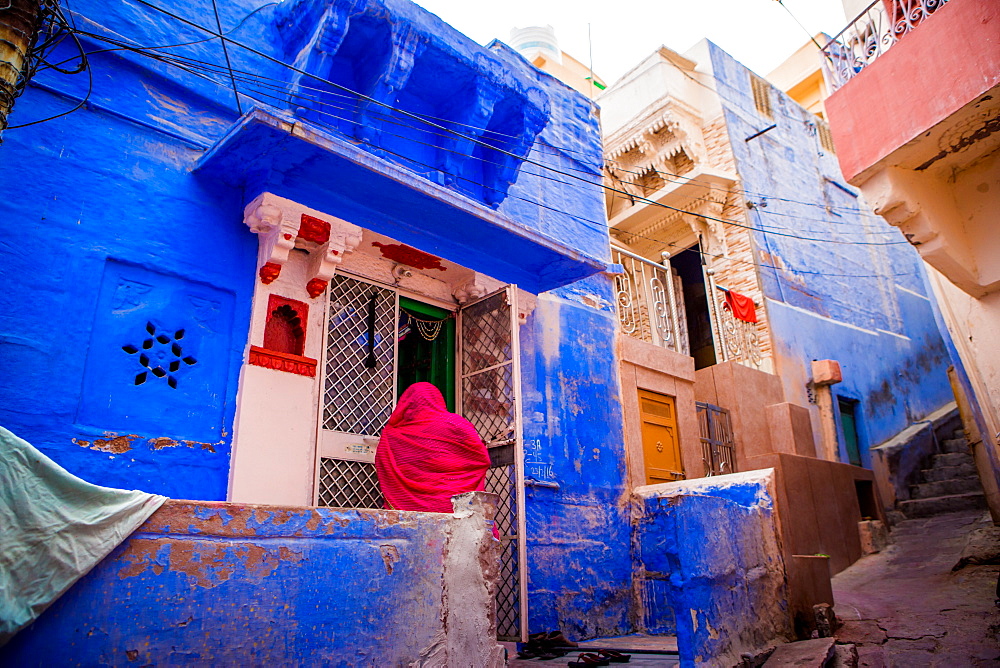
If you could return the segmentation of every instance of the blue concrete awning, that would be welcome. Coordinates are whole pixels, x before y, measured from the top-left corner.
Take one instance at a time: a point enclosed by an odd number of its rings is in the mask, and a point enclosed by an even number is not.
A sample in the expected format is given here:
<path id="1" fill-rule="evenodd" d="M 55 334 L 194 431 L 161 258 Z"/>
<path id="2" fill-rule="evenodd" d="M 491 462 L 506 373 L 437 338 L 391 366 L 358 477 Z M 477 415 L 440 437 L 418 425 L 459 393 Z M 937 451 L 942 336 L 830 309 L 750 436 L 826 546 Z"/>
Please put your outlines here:
<path id="1" fill-rule="evenodd" d="M 202 157 L 196 171 L 199 177 L 244 189 L 247 202 L 265 190 L 389 237 L 537 294 L 606 270 L 608 264 L 427 178 L 364 149 L 360 145 L 278 111 L 258 109 L 248 112 Z"/>

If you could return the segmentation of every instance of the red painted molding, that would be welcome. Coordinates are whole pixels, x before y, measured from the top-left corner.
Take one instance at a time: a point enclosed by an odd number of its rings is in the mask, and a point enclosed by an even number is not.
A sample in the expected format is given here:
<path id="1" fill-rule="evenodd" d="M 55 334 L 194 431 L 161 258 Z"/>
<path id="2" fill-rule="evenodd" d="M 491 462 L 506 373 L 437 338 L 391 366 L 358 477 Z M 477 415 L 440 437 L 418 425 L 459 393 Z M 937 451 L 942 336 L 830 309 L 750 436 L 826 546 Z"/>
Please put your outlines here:
<path id="1" fill-rule="evenodd" d="M 306 214 L 302 214 L 298 233 L 298 237 L 304 240 L 314 242 L 318 244 L 326 243 L 330 237 L 331 227 L 330 223 Z"/>
<path id="2" fill-rule="evenodd" d="M 268 313 L 271 314 L 280 306 L 287 305 L 295 311 L 303 322 L 303 326 L 308 320 L 309 305 L 301 301 L 292 299 L 276 294 L 270 294 L 268 297 Z"/>
<path id="3" fill-rule="evenodd" d="M 317 365 L 317 360 L 311 358 L 268 350 L 255 346 L 250 347 L 249 364 L 315 378 Z"/>
<path id="4" fill-rule="evenodd" d="M 259 271 L 259 276 L 262 283 L 266 285 L 274 281 L 280 274 L 282 267 L 278 263 L 268 262 L 262 266 Z"/>
<path id="5" fill-rule="evenodd" d="M 381 253 L 385 258 L 416 269 L 438 269 L 442 271 L 446 271 L 439 258 L 419 250 L 403 244 L 385 244 L 375 241 L 371 245 L 379 248 Z"/>
<path id="6" fill-rule="evenodd" d="M 306 288 L 310 297 L 315 298 L 322 294 L 328 282 L 319 278 L 314 278 L 307 283 Z"/>

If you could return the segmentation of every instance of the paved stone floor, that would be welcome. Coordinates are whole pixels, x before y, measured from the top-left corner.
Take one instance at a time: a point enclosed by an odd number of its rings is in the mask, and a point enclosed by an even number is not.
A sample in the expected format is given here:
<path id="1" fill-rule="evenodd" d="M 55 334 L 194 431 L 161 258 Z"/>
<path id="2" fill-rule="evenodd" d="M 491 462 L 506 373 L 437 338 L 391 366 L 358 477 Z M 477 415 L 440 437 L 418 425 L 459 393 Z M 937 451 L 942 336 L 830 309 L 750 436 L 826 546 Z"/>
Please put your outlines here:
<path id="1" fill-rule="evenodd" d="M 950 570 L 958 562 L 969 533 L 990 523 L 982 511 L 967 511 L 900 522 L 892 531 L 892 545 L 883 552 L 865 557 L 833 578 L 836 615 L 843 624 L 836 635 L 838 642 L 858 643 L 859 666 L 875 668 L 920 668 L 925 667 L 969 668 L 1000 665 L 1000 612 L 994 604 L 998 570 L 996 565 L 967 566 L 956 572 Z"/>

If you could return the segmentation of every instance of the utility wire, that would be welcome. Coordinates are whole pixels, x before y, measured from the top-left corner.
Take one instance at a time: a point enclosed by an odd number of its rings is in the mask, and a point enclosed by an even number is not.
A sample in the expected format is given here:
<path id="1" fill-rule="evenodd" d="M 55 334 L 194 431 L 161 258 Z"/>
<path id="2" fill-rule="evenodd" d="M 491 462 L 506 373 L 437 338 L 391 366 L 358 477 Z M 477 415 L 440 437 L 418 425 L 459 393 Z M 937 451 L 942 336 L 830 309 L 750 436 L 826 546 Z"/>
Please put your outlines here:
<path id="1" fill-rule="evenodd" d="M 662 177 L 664 174 L 684 180 L 671 182 L 684 183 L 688 182 L 704 184 L 708 188 L 727 192 L 731 191 L 739 192 L 756 197 L 763 197 L 767 199 L 796 203 L 808 206 L 820 207 L 826 209 L 836 209 L 853 212 L 858 210 L 850 207 L 838 207 L 812 202 L 808 202 L 782 198 L 772 195 L 737 189 L 732 189 L 721 187 L 711 182 L 689 178 L 679 174 L 675 174 L 662 170 L 656 170 Z M 425 114 L 409 114 L 426 122 L 422 119 L 430 119 L 468 128 L 484 134 L 509 138 L 518 138 L 514 135 L 510 135 L 495 130 L 491 130 Z M 319 92 L 327 96 L 338 97 L 353 101 L 359 99 L 370 99 L 363 95 L 352 91 L 348 94 L 334 92 L 304 85 L 300 83 L 298 87 Z M 211 41 L 217 35 L 206 28 L 198 26 L 199 30 L 210 33 L 210 37 L 200 40 L 178 44 L 149 47 L 139 47 L 151 49 L 163 49 Z M 238 25 L 223 35 L 229 36 L 234 32 L 249 18 L 261 10 L 277 3 L 269 2 L 255 9 L 242 19 Z M 539 148 L 551 148 L 562 153 L 576 153 L 586 156 L 590 155 L 583 151 L 563 147 L 549 146 L 540 142 Z M 287 82 L 261 75 L 256 73 L 244 72 L 245 74 L 278 83 L 284 88 Z M 700 85 L 710 90 L 715 91 L 685 71 L 681 70 L 684 75 Z M 303 75 L 321 82 L 333 84 L 315 75 L 307 74 Z M 804 123 L 809 123 L 801 118 L 781 114 L 794 121 Z M 301 72 L 287 63 L 268 57 L 273 61 Z M 641 174 L 618 166 L 619 171 L 637 175 Z M 578 170 L 571 167 L 565 167 L 571 171 L 577 171 L 584 174 L 591 174 L 592 172 L 585 170 Z M 821 223 L 840 224 L 836 221 L 831 221 L 816 219 L 811 219 Z M 103 36 L 91 33 L 85 33 L 97 39 L 107 39 Z M 149 3 L 136 0 L 159 11 L 164 12 L 166 11 L 155 7 Z M 728 83 L 719 81 L 714 75 L 708 74 L 718 82 L 731 87 Z M 450 134 L 455 134 L 451 129 L 440 128 Z M 378 103 L 392 110 L 397 109 L 383 103 Z M 438 136 L 446 136 L 440 132 L 429 133 Z M 218 66 L 202 61 L 198 61 L 206 65 Z M 233 42 L 248 49 L 253 50 L 237 42 Z M 381 113 L 370 109 L 368 113 Z M 171 16 L 177 15 L 167 13 Z M 345 90 L 350 90 L 341 86 Z M 497 147 L 489 146 L 495 149 Z"/>
<path id="2" fill-rule="evenodd" d="M 0 124 L 0 129 L 7 130 L 27 127 L 50 121 L 70 114 L 82 108 L 88 102 L 93 90 L 93 76 L 86 52 L 73 25 L 63 12 L 58 2 L 48 0 L 40 4 L 40 14 L 38 32 L 35 38 L 42 37 L 42 42 L 33 44 L 27 55 L 14 90 L 14 97 L 18 96 L 25 85 L 38 72 L 50 69 L 65 75 L 72 75 L 87 71 L 88 79 L 88 87 L 85 96 L 71 109 L 39 120 L 13 125 Z M 72 39 L 77 49 L 77 54 L 71 58 L 56 64 L 48 62 L 49 56 L 68 36 Z M 75 68 L 64 68 L 60 66 L 73 61 L 79 61 Z M 8 106 L 13 108 L 13 97 Z"/>
<path id="3" fill-rule="evenodd" d="M 823 48 L 817 41 L 813 35 L 784 3 L 783 0 L 776 0 L 789 15 L 808 36 L 810 40 L 814 43 L 819 50 Z"/>
<path id="4" fill-rule="evenodd" d="M 340 111 L 348 112 L 353 110 L 345 105 L 338 105 L 320 100 L 316 98 L 286 91 L 284 87 L 270 86 L 281 91 L 280 95 L 259 91 L 254 91 L 259 95 L 282 102 L 287 102 L 302 99 L 319 106 L 332 107 Z M 411 137 L 387 132 L 383 130 L 383 134 L 433 148 L 441 149 L 454 154 L 465 156 L 466 154 L 460 151 L 417 140 Z M 850 225 L 850 223 L 805 217 L 799 215 L 768 211 L 770 215 L 789 217 L 798 220 L 818 222 L 827 225 Z M 409 129 L 419 129 L 414 126 L 375 112 L 381 121 Z M 191 65 L 191 59 L 182 56 L 164 55 L 157 58 L 164 62 L 179 60 Z M 262 84 L 245 76 L 236 76 L 231 69 L 229 78 L 256 85 Z M 353 122 L 351 119 L 314 108 L 314 113 L 321 113 L 346 122 Z M 525 169 L 525 174 L 562 182 L 543 173 L 533 172 Z M 826 230 L 803 230 L 808 234 L 821 234 Z M 503 163 L 487 160 L 484 156 L 482 160 L 490 164 L 499 165 Z M 893 230 L 876 230 L 880 234 L 891 234 Z M 787 228 L 770 228 L 779 233 Z M 221 74 L 221 70 L 210 70 L 211 72 Z M 429 133 L 435 136 L 444 136 L 439 133 Z M 268 83 L 261 86 L 267 89 Z M 859 227 L 866 228 L 862 222 Z M 248 95 L 244 89 L 243 94 Z"/>
<path id="5" fill-rule="evenodd" d="M 474 138 L 466 136 L 435 124 L 429 123 L 418 115 L 403 112 L 404 115 L 414 118 L 414 119 L 438 128 L 466 140 L 487 148 L 495 150 L 518 159 L 519 157 L 495 146 L 480 141 Z M 821 242 L 839 243 L 851 245 L 893 245 L 907 242 L 847 242 L 836 240 L 811 238 L 777 231 L 772 231 L 771 233 L 778 236 L 784 236 L 808 241 Z M 725 224 L 732 225 L 746 229 L 753 230 L 754 228 L 749 226 L 743 225 L 735 221 L 716 218 L 699 214 L 656 202 L 645 198 L 639 197 L 639 199 L 655 206 L 658 206 L 683 213 L 694 215 Z M 600 184 L 596 184 L 588 180 L 556 169 L 544 164 L 531 160 L 526 160 L 529 164 L 533 164 L 542 168 L 567 177 L 583 181 L 591 185 L 597 185 L 608 190 L 623 194 L 631 198 L 633 196 L 626 192 L 616 190 Z M 221 39 L 226 39 L 222 33 L 214 33 L 210 30 L 193 23 L 176 15 L 161 9 L 143 0 L 135 0 L 138 2 L 170 16 L 185 23 L 193 25 L 203 31 Z M 235 44 L 281 65 L 297 71 L 302 72 L 296 68 L 271 57 L 261 53 L 234 40 L 230 40 Z M 373 147 L 384 152 L 392 153 L 404 161 L 418 164 L 422 164 L 432 170 L 440 171 L 440 168 L 415 161 L 410 157 L 399 155 L 380 147 L 372 145 Z M 306 76 L 334 86 L 341 89 L 351 92 L 359 99 L 372 99 L 359 93 L 355 93 L 344 87 L 327 81 L 308 73 L 302 73 Z M 536 206 L 544 207 L 572 217 L 578 220 L 584 220 L 579 217 L 553 208 L 539 202 L 517 197 Z M 484 184 L 477 183 L 471 180 L 456 174 L 450 174 L 457 179 L 476 184 L 481 187 L 490 188 Z M 156 54 L 154 57 L 168 64 L 175 64 L 162 54 Z M 593 221 L 586 221 L 598 229 L 605 230 L 607 225 Z M 131 47 L 127 50 L 133 51 L 141 55 L 152 55 L 139 48 Z M 381 106 L 389 107 L 390 111 L 394 109 L 383 103 L 372 100 Z M 233 70 L 231 65 L 227 69 L 233 76 Z M 207 63 L 203 64 L 218 68 L 219 66 Z M 219 85 L 220 83 L 209 78 L 210 80 Z M 526 169 L 525 172 L 531 174 Z"/>
<path id="6" fill-rule="evenodd" d="M 420 121 L 466 140 L 508 156 L 520 161 L 554 171 L 564 176 L 588 183 L 593 183 L 585 178 L 553 168 L 526 157 L 519 156 L 503 149 L 486 143 L 430 121 L 416 114 L 392 106 L 336 83 L 309 73 L 235 40 L 230 39 L 221 33 L 213 33 L 210 29 L 161 8 L 145 0 L 132 0 L 198 29 L 227 41 L 265 59 L 343 91 L 405 116 Z M 648 203 L 683 213 L 687 213 L 726 224 L 752 229 L 735 221 L 721 219 L 702 215 L 643 198 Z M 860 245 L 895 245 L 909 243 L 905 241 L 895 242 L 854 242 Z M 853 243 L 828 240 L 799 237 L 810 241 L 838 243 Z M 603 185 L 605 189 L 615 192 L 621 192 Z"/>
<path id="7" fill-rule="evenodd" d="M 612 192 L 617 192 L 631 198 L 635 198 L 646 203 L 678 212 L 697 216 L 725 224 L 744 228 L 750 230 L 755 229 L 737 221 L 713 217 L 664 204 L 644 197 L 633 195 L 624 191 L 612 188 L 603 184 L 597 184 L 592 181 L 558 169 L 531 159 L 527 159 L 523 161 L 554 173 L 600 187 Z M 453 135 L 465 140 L 519 160 L 520 157 L 496 146 L 481 141 L 427 121 L 409 112 L 401 112 L 406 116 L 425 123 L 444 131 L 449 135 Z M 836 243 L 848 245 L 899 245 L 907 243 L 906 241 L 876 242 L 843 241 L 812 237 L 808 237 L 775 230 L 771 234 L 822 243 Z M 156 58 L 164 62 L 169 62 L 169 58 L 177 58 L 177 56 L 168 57 L 163 54 L 156 54 Z M 147 53 L 146 54 L 141 47 L 130 49 L 141 55 L 151 55 Z M 325 83 L 332 83 L 309 73 L 305 75 Z M 354 93 L 358 99 L 372 99 L 359 93 Z M 298 69 L 269 57 L 269 59 L 299 71 Z M 199 62 L 210 67 L 220 68 L 220 66 L 200 61 Z M 134 0 L 142 4 L 152 6 L 144 0 Z M 184 57 L 178 57 L 184 59 L 189 65 L 193 59 Z M 384 103 L 377 103 L 381 106 L 394 110 Z M 230 67 L 226 69 L 231 73 L 236 72 Z M 340 89 L 349 90 L 342 86 L 334 84 Z M 206 32 L 211 33 L 208 28 L 200 28 Z M 240 45 L 239 41 L 233 43 Z M 525 170 L 528 175 L 532 173 Z M 159 10 L 169 14 L 165 10 Z M 408 159 L 404 155 L 402 159 Z M 242 73 L 251 75 L 253 73 Z M 534 204 L 539 205 L 536 201 Z M 532 174 L 538 176 L 540 174 Z M 191 23 L 185 20 L 186 23 Z"/>

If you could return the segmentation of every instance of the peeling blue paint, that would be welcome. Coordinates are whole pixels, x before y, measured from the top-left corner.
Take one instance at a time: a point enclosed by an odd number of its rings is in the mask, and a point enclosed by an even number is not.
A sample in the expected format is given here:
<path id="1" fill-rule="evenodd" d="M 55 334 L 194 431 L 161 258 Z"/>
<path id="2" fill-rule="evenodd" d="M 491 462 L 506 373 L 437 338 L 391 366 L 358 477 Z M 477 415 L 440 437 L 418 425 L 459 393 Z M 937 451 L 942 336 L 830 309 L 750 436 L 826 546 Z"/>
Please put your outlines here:
<path id="1" fill-rule="evenodd" d="M 682 665 L 736 665 L 744 652 L 755 653 L 790 633 L 786 582 L 777 523 L 773 505 L 773 469 L 637 488 L 635 498 L 637 516 L 634 535 L 640 627 L 648 633 L 676 633 Z"/>
<path id="2" fill-rule="evenodd" d="M 443 622 L 442 580 L 448 543 L 447 524 L 459 521 L 447 514 L 230 506 L 225 508 L 170 502 L 0 651 L 3 665 L 149 665 L 153 664 L 250 665 L 305 663 L 329 665 L 402 665 L 415 660 L 433 644 Z"/>
<path id="3" fill-rule="evenodd" d="M 630 632 L 631 560 L 622 415 L 614 356 L 616 315 L 581 303 L 572 297 L 585 292 L 605 301 L 611 297 L 611 280 L 601 274 L 543 296 L 527 327 L 521 327 L 522 375 L 525 414 L 524 439 L 532 444 L 532 460 L 542 463 L 559 488 L 531 487 L 526 488 L 530 617 L 530 630 L 562 628 L 570 638 L 619 635 Z"/>

